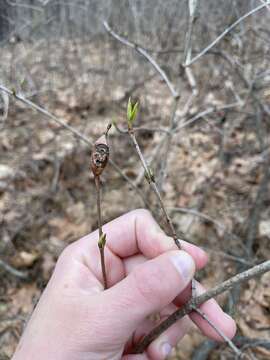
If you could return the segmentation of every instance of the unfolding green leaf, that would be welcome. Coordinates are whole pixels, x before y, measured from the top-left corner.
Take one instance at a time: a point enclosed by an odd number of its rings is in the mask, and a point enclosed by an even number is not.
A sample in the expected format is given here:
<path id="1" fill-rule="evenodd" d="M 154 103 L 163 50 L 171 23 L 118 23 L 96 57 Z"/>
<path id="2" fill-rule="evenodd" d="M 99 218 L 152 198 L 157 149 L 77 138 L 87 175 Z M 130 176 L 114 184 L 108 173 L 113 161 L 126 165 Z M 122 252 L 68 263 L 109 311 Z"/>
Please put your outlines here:
<path id="1" fill-rule="evenodd" d="M 133 123 L 136 118 L 138 110 L 138 102 L 137 102 L 133 104 L 131 100 L 131 98 L 130 97 L 128 101 L 127 112 L 127 116 L 128 126 L 131 127 Z"/>

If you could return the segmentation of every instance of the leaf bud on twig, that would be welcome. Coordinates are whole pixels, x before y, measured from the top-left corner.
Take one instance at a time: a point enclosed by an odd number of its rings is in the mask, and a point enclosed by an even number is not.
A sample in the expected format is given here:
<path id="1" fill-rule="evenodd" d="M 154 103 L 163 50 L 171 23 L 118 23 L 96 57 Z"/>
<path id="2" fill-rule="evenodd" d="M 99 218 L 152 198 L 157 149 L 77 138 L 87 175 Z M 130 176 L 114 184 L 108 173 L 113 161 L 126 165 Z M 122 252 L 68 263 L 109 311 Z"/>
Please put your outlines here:
<path id="1" fill-rule="evenodd" d="M 138 102 L 134 103 L 132 103 L 131 98 L 129 98 L 128 103 L 127 110 L 127 114 L 128 128 L 131 129 L 134 121 L 136 118 L 138 110 L 138 106 L 139 104 Z"/>
<path id="2" fill-rule="evenodd" d="M 98 244 L 98 245 L 100 249 L 104 249 L 106 242 L 106 234 L 104 233 L 103 232 L 99 239 Z"/>

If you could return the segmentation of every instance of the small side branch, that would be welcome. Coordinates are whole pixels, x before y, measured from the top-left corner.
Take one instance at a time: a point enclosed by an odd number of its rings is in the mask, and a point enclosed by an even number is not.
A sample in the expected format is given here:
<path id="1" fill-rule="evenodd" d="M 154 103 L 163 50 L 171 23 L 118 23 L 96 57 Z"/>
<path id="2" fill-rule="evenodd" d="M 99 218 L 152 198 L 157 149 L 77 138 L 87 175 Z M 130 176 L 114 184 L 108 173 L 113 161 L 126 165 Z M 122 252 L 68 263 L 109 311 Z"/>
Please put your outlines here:
<path id="1" fill-rule="evenodd" d="M 166 73 L 161 68 L 153 58 L 145 49 L 138 45 L 121 36 L 112 30 L 112 29 L 106 21 L 104 21 L 103 24 L 107 32 L 114 38 L 123 44 L 134 49 L 135 50 L 140 54 L 145 57 L 148 61 L 150 63 L 163 79 L 168 87 L 171 93 L 174 98 L 178 98 L 179 96 L 178 92 L 175 90 L 173 85 L 169 79 Z"/>
<path id="2" fill-rule="evenodd" d="M 227 28 L 211 43 L 197 55 L 192 59 L 183 66 L 189 66 L 196 62 L 198 60 L 204 55 L 211 49 L 224 37 L 236 27 L 243 21 L 250 16 L 267 6 L 270 5 L 270 0 L 266 1 L 264 1 L 264 3 L 260 5 L 248 12 L 244 15 L 240 17 L 240 18 Z"/>
<path id="3" fill-rule="evenodd" d="M 156 184 L 154 175 L 151 170 L 148 166 L 141 151 L 140 147 L 138 143 L 134 132 L 132 128 L 129 128 L 129 134 L 132 141 L 138 154 L 144 169 L 146 178 L 151 188 L 155 194 L 158 200 L 160 206 L 171 232 L 171 236 L 173 237 L 175 243 L 180 250 L 181 246 L 180 241 L 177 236 L 175 228 L 171 219 L 166 209 L 164 204 L 159 190 Z"/>
<path id="4" fill-rule="evenodd" d="M 191 312 L 196 308 L 208 300 L 232 288 L 241 283 L 245 282 L 254 277 L 259 276 L 269 271 L 270 271 L 270 259 L 244 272 L 240 273 L 218 285 L 210 290 L 192 299 L 181 308 L 177 310 L 172 314 L 165 320 L 155 328 L 147 335 L 143 339 L 134 349 L 134 353 L 141 353 L 147 348 L 149 344 L 165 331 L 172 325 L 181 318 Z"/>

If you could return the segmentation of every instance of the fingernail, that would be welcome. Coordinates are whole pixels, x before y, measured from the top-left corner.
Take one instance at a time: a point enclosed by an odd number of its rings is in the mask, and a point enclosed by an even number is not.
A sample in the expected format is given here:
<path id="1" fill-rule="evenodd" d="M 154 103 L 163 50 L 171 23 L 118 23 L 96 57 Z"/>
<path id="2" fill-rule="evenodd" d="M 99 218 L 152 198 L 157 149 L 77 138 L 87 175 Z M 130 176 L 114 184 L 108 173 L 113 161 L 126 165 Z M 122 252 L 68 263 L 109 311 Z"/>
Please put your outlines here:
<path id="1" fill-rule="evenodd" d="M 166 357 L 171 353 L 172 348 L 170 344 L 168 343 L 163 343 L 161 346 L 161 351 L 163 356 Z"/>
<path id="2" fill-rule="evenodd" d="M 172 261 L 177 270 L 184 279 L 187 280 L 191 279 L 193 275 L 195 270 L 195 266 L 194 262 L 192 258 L 189 254 L 184 251 L 178 251 L 177 254 L 172 257 Z"/>

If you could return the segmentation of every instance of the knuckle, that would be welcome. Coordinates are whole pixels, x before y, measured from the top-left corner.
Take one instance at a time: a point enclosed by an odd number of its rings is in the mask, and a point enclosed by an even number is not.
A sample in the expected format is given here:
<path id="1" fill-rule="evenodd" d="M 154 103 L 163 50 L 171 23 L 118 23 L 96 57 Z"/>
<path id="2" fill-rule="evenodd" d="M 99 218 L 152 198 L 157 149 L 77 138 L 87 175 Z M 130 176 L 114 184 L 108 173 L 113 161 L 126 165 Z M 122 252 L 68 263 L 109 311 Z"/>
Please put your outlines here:
<path id="1" fill-rule="evenodd" d="M 70 262 L 71 259 L 74 255 L 74 244 L 71 244 L 64 248 L 64 249 L 60 255 L 57 261 L 57 265 L 62 264 L 66 264 L 64 263 Z"/>
<path id="2" fill-rule="evenodd" d="M 133 210 L 131 213 L 134 215 L 135 219 L 137 219 L 139 221 L 142 219 L 151 218 L 152 220 L 152 215 L 150 211 L 146 209 L 142 208 L 138 208 L 140 209 Z"/>

